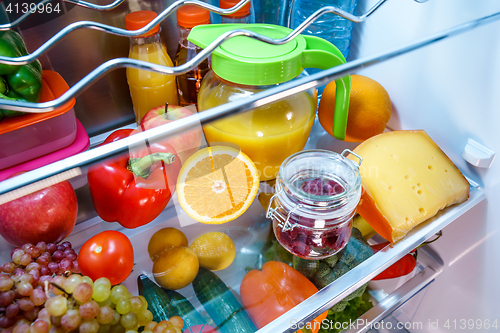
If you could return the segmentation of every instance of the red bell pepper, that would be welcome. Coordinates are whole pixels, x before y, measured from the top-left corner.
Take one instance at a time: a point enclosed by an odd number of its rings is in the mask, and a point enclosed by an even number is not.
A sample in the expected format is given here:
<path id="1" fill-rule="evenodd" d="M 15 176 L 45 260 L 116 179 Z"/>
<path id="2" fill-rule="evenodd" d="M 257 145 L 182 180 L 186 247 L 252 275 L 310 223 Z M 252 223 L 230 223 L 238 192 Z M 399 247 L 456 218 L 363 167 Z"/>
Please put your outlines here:
<path id="1" fill-rule="evenodd" d="M 111 222 L 116 221 L 126 228 L 135 228 L 146 224 L 152 221 L 161 213 L 168 203 L 175 189 L 177 178 L 181 165 L 180 161 L 173 147 L 164 143 L 152 143 L 147 148 L 132 150 L 129 154 L 113 161 L 106 161 L 90 169 L 88 173 L 88 183 L 93 204 L 97 213 L 104 221 Z M 106 138 L 103 144 L 110 143 L 135 134 L 132 129 L 122 129 L 114 132 Z"/>
<path id="2" fill-rule="evenodd" d="M 252 270 L 246 274 L 240 286 L 240 295 L 245 309 L 255 325 L 259 329 L 266 325 L 317 292 L 318 290 L 311 281 L 302 274 L 293 268 L 281 262 L 275 261 L 270 261 L 263 264 L 262 271 Z M 317 333 L 321 325 L 322 320 L 326 318 L 328 311 L 327 311 L 303 326 Z"/>
<path id="3" fill-rule="evenodd" d="M 379 280 L 395 278 L 403 276 L 408 274 L 412 272 L 416 266 L 416 254 L 407 254 L 385 270 L 371 280 Z M 391 242 L 378 243 L 380 244 L 371 245 L 372 250 L 374 254 L 386 247 Z M 411 252 L 415 253 L 416 249 Z"/>

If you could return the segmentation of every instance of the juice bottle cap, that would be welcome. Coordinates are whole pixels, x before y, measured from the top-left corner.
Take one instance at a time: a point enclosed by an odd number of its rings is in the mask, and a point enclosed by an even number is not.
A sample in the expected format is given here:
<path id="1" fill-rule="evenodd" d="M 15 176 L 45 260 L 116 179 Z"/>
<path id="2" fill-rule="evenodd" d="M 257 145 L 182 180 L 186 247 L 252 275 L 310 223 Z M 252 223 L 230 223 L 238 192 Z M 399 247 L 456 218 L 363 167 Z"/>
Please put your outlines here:
<path id="1" fill-rule="evenodd" d="M 155 18 L 158 16 L 155 12 L 147 10 L 138 11 L 132 12 L 126 15 L 125 20 L 125 26 L 127 30 L 137 30 L 145 26 Z M 159 31 L 160 26 L 159 24 L 145 35 L 151 35 Z"/>
<path id="2" fill-rule="evenodd" d="M 198 25 L 205 24 L 210 24 L 210 12 L 203 8 L 193 5 L 185 5 L 177 9 L 177 14 L 176 12 L 177 19 L 179 26 L 186 28 L 192 28 Z"/>
<path id="3" fill-rule="evenodd" d="M 236 18 L 246 16 L 250 14 L 251 4 L 251 2 L 249 2 L 245 5 L 238 11 L 237 12 L 226 16 Z M 241 1 L 242 0 L 220 0 L 220 8 L 224 9 L 228 9 L 233 7 Z"/>

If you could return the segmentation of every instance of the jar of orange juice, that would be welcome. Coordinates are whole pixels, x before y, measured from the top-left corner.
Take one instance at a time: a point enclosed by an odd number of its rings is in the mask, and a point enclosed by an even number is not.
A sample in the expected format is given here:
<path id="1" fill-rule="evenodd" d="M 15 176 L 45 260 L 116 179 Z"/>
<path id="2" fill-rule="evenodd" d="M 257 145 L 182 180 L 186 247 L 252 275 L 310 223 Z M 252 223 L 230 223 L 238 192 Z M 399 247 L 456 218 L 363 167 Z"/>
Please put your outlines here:
<path id="1" fill-rule="evenodd" d="M 243 98 L 299 77 L 304 69 L 310 67 L 324 69 L 345 63 L 344 57 L 334 45 L 320 38 L 300 35 L 284 45 L 272 45 L 249 37 L 241 36 L 230 38 L 211 54 L 212 70 L 204 78 L 198 94 L 198 111 L 200 112 L 228 102 Z M 316 115 L 317 97 L 313 88 L 258 108 L 215 121 L 203 126 L 204 133 L 209 144 L 220 144 L 226 142 L 235 144 L 254 161 L 260 173 L 261 181 L 275 179 L 283 161 L 289 156 L 303 149 L 310 133 Z M 247 29 L 274 39 L 283 38 L 292 31 L 285 27 L 263 24 L 220 24 L 194 27 L 188 37 L 189 41 L 203 48 L 227 31 L 238 29 Z M 345 135 L 350 89 L 350 75 L 337 80 L 337 96 L 335 108 L 335 135 L 340 138 Z"/>
<path id="2" fill-rule="evenodd" d="M 166 103 L 173 105 L 178 105 L 178 101 L 175 76 L 150 71 L 131 68 L 127 68 L 126 72 L 137 124 L 139 124 L 144 115 L 150 110 Z M 158 25 L 145 36 L 131 37 L 130 42 L 129 58 L 145 61 L 156 64 L 173 67 L 173 63 L 168 54 L 166 47 L 162 42 L 160 36 L 160 26 Z M 142 28 L 154 19 L 158 15 L 152 11 L 144 10 L 129 13 L 125 18 L 125 25 L 127 30 L 136 30 Z"/>

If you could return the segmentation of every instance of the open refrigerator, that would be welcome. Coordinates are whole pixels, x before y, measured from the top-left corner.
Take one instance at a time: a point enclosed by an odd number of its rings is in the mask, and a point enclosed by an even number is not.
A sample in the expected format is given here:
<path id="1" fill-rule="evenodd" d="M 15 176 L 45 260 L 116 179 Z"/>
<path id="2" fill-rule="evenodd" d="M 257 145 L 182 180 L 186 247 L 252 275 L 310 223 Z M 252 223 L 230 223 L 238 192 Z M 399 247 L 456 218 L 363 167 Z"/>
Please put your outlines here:
<path id="1" fill-rule="evenodd" d="M 296 330 L 291 323 L 312 320 L 441 230 L 443 235 L 438 241 L 421 248 L 415 273 L 409 280 L 379 288 L 369 286 L 374 307 L 359 318 L 359 324 L 346 328 L 350 332 L 418 332 L 497 331 L 499 316 L 496 304 L 500 295 L 497 251 L 500 251 L 497 218 L 500 214 L 497 198 L 500 194 L 498 164 L 493 159 L 496 151 L 500 150 L 500 137 L 498 133 L 500 97 L 496 92 L 500 89 L 500 38 L 497 32 L 500 28 L 500 2 L 493 0 L 476 2 L 464 0 L 431 0 L 421 3 L 411 0 L 388 0 L 366 19 L 354 25 L 351 49 L 347 64 L 312 75 L 280 88 L 214 109 L 201 122 L 250 109 L 265 97 L 271 99 L 303 84 L 324 85 L 342 74 L 355 73 L 374 78 L 384 86 L 391 96 L 393 111 L 387 130 L 424 129 L 471 182 L 470 198 L 464 203 L 450 207 L 416 228 L 387 251 L 377 253 L 316 294 L 264 327 L 258 332 L 292 332 Z M 239 219 L 220 225 L 194 224 L 174 206 L 174 199 L 154 221 L 141 228 L 127 230 L 116 223 L 103 222 L 94 211 L 86 182 L 87 167 L 128 148 L 115 145 L 108 149 L 95 149 L 116 128 L 133 128 L 134 118 L 124 70 L 120 69 L 106 74 L 78 93 L 75 112 L 90 138 L 90 150 L 28 172 L 21 176 L 0 183 L 0 191 L 2 195 L 37 182 L 60 176 L 68 178 L 77 192 L 79 207 L 77 224 L 67 239 L 77 249 L 90 237 L 104 230 L 118 230 L 128 236 L 134 247 L 136 267 L 124 284 L 133 294 L 137 293 L 137 276 L 142 273 L 152 276 L 146 241 L 156 231 L 166 226 L 179 227 L 190 240 L 207 231 L 224 231 L 233 237 L 238 251 L 235 263 L 228 269 L 220 271 L 218 275 L 237 294 L 247 266 L 258 260 L 259 248 L 267 237 L 270 222 L 257 199 Z M 128 38 L 81 28 L 65 38 L 39 57 L 44 69 L 51 69 L 61 74 L 72 88 L 84 77 L 107 60 L 128 56 Z M 122 27 L 124 16 L 130 11 L 145 9 L 161 12 L 174 2 L 165 0 L 126 0 L 110 10 L 102 11 L 72 5 L 66 13 L 47 22 L 40 22 L 21 30 L 29 50 L 34 50 L 71 23 L 86 20 Z M 318 148 L 339 152 L 357 146 L 334 139 L 323 130 L 316 119 L 305 149 Z M 172 56 L 175 51 L 177 40 L 175 16 L 171 14 L 162 21 L 162 35 Z M 153 139 L 180 131 L 174 125 L 139 138 Z M 2 262 L 8 261 L 13 247 L 2 239 L 0 250 Z M 359 0 L 356 13 L 365 13 L 379 1 Z M 190 286 L 179 291 L 202 311 Z M 74 177 L 69 171 L 79 167 L 83 173 Z M 32 19 L 43 20 L 43 15 L 33 15 Z M 99 0 L 96 5 L 108 5 L 107 1 Z"/>

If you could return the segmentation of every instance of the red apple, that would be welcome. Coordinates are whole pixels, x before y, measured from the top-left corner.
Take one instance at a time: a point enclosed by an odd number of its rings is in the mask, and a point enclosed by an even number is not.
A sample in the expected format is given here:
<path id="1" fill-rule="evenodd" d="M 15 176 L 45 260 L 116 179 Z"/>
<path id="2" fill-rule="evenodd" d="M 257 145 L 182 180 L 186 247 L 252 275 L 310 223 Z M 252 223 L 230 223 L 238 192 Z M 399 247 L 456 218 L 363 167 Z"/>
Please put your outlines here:
<path id="1" fill-rule="evenodd" d="M 10 243 L 16 246 L 21 246 L 27 243 L 36 244 L 41 241 L 55 243 L 59 242 L 68 236 L 74 228 L 76 221 L 78 209 L 78 204 L 76 194 L 70 183 L 66 180 L 33 193 L 0 205 L 0 235 Z"/>
<path id="2" fill-rule="evenodd" d="M 165 106 L 156 107 L 146 113 L 146 114 L 141 121 L 140 127 L 143 131 L 189 116 L 193 114 L 191 111 L 184 107 L 173 105 L 168 105 L 167 113 L 165 110 Z M 199 128 L 190 130 L 170 138 L 165 141 L 173 146 L 182 163 L 183 163 L 195 152 L 201 147 L 202 131 L 201 126 Z"/>

